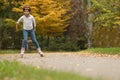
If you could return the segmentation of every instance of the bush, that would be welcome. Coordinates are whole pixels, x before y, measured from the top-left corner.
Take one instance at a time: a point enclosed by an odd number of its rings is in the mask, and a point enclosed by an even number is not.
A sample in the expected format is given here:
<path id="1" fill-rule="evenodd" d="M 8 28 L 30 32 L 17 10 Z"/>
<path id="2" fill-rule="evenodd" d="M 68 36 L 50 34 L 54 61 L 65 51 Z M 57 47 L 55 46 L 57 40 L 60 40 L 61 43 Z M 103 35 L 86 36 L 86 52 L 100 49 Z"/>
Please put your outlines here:
<path id="1" fill-rule="evenodd" d="M 51 41 L 49 43 L 48 50 L 57 51 L 75 51 L 79 50 L 79 46 L 77 45 L 77 41 L 74 41 L 72 40 L 68 37 L 59 37 L 57 38 L 52 38 L 48 41 Z"/>

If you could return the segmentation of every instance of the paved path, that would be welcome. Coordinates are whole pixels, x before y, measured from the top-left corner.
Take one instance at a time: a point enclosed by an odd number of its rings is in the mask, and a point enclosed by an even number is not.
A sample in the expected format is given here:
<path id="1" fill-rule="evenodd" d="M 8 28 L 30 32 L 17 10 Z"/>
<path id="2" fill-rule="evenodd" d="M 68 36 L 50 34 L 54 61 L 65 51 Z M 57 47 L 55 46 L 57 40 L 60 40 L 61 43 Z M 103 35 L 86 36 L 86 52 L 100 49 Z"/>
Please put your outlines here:
<path id="1" fill-rule="evenodd" d="M 84 54 L 76 52 L 77 53 L 73 52 L 75 53 L 45 53 L 45 57 L 39 57 L 39 55 L 37 54 L 25 54 L 24 58 L 19 58 L 18 54 L 11 54 L 7 55 L 9 54 L 0 55 L 0 60 L 14 60 L 14 59 L 25 64 L 31 65 L 39 68 L 41 67 L 44 68 L 56 70 L 69 71 L 77 73 L 81 75 L 87 76 L 95 78 L 99 78 L 99 77 L 103 79 L 101 80 L 120 80 L 120 57 L 118 56 L 107 56 L 109 55 L 105 56 L 106 55 L 102 56 L 96 55 Z"/>

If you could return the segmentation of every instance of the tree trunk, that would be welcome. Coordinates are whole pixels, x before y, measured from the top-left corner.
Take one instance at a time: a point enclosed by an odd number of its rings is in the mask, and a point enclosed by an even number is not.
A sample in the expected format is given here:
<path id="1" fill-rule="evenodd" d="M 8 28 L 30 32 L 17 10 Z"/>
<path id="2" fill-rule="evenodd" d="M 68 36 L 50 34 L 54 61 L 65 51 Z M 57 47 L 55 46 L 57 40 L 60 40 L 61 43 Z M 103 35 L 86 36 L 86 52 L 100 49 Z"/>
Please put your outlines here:
<path id="1" fill-rule="evenodd" d="M 47 50 L 49 50 L 49 39 L 50 39 L 48 35 L 47 40 Z"/>
<path id="2" fill-rule="evenodd" d="M 88 35 L 88 48 L 91 48 L 92 46 L 92 38 L 93 26 L 92 20 L 93 18 L 93 14 L 91 13 L 89 14 L 88 15 L 88 20 L 87 24 L 88 30 L 87 37 Z M 87 0 L 88 6 L 90 9 L 91 5 L 91 1 L 89 0 Z"/>

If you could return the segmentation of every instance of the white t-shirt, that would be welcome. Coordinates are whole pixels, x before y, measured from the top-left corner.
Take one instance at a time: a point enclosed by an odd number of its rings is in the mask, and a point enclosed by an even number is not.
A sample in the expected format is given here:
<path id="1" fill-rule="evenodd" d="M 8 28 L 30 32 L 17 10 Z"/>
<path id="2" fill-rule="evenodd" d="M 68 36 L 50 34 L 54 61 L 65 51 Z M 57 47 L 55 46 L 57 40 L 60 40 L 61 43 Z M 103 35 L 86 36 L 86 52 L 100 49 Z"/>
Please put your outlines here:
<path id="1" fill-rule="evenodd" d="M 28 30 L 34 29 L 33 28 L 33 26 L 36 27 L 36 22 L 33 16 L 31 15 L 28 17 L 27 17 L 24 15 L 20 17 L 17 22 L 19 24 L 22 20 L 23 22 L 23 29 Z"/>

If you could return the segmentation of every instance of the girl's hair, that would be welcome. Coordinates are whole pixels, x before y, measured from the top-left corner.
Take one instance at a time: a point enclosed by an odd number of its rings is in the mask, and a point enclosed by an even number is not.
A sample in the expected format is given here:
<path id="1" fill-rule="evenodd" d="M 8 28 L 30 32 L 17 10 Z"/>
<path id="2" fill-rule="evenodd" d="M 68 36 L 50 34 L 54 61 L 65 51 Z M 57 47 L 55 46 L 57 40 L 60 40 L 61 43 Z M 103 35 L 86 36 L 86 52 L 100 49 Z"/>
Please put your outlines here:
<path id="1" fill-rule="evenodd" d="M 23 11 L 28 10 L 29 10 L 30 13 L 31 9 L 29 6 L 24 6 L 23 9 Z"/>

